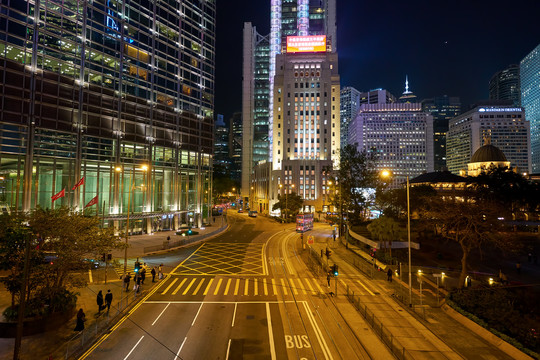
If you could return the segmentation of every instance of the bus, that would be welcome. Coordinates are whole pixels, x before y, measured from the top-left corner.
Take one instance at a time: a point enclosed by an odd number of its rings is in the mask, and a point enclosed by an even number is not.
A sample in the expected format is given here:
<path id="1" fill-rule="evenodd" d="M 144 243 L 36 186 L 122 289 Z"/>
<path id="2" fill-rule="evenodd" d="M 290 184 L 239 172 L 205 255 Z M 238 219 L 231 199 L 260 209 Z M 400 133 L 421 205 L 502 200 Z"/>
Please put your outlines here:
<path id="1" fill-rule="evenodd" d="M 313 214 L 311 213 L 306 213 L 304 214 L 298 214 L 296 218 L 296 231 L 298 232 L 302 232 L 302 233 L 307 231 L 313 229 Z"/>

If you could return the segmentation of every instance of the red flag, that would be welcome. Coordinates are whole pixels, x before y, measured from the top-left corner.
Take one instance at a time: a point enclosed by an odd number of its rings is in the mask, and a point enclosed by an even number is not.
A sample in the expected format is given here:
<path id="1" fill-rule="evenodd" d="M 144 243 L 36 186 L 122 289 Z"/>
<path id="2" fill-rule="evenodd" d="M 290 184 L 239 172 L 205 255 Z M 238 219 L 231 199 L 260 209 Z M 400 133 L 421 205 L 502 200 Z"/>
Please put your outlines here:
<path id="1" fill-rule="evenodd" d="M 51 197 L 53 203 L 56 200 L 65 196 L 65 189 L 62 190 L 56 194 Z"/>
<path id="2" fill-rule="evenodd" d="M 98 197 L 97 195 L 86 204 L 85 208 L 92 206 L 98 203 Z"/>
<path id="3" fill-rule="evenodd" d="M 83 177 L 73 186 L 72 190 L 74 190 L 78 188 L 80 186 L 84 184 L 84 177 Z"/>

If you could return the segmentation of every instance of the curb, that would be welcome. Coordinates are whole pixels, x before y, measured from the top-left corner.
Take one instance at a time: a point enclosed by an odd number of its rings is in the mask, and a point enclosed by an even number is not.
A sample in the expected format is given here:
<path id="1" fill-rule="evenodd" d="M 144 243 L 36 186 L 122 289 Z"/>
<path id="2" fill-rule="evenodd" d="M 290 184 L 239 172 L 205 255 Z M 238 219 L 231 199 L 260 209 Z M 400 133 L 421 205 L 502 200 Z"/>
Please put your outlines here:
<path id="1" fill-rule="evenodd" d="M 533 360 L 533 358 L 518 349 L 481 326 L 456 311 L 445 303 L 441 308 L 445 313 L 485 340 L 492 345 L 496 347 L 514 359 L 521 360 Z"/>

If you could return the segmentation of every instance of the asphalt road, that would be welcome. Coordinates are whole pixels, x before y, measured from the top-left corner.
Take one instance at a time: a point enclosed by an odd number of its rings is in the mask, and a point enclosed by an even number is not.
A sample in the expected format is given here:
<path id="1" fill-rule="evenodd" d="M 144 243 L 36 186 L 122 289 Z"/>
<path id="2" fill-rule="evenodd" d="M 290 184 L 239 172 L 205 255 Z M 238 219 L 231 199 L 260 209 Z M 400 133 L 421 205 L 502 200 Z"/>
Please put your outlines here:
<path id="1" fill-rule="evenodd" d="M 93 346 L 81 359 L 332 359 L 367 359 L 371 358 L 360 341 L 356 338 L 327 297 L 326 279 L 315 277 L 306 267 L 298 253 L 299 247 L 298 236 L 294 230 L 294 224 L 282 225 L 261 217 L 254 219 L 240 213 L 228 217 L 232 225 L 228 232 L 197 247 L 178 251 L 147 260 L 164 262 L 165 265 L 178 265 L 146 298 Z"/>

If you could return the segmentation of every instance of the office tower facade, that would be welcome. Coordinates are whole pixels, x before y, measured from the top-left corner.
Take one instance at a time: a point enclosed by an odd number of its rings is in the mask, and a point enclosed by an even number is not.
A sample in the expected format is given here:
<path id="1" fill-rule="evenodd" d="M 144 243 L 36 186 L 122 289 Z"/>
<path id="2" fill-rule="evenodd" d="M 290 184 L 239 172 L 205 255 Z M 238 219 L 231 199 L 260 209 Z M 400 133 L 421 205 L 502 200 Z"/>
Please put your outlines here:
<path id="1" fill-rule="evenodd" d="M 230 131 L 229 127 L 225 124 L 224 120 L 224 116 L 221 114 L 217 114 L 217 119 L 214 126 L 214 156 L 213 161 L 214 165 L 219 165 L 228 170 L 231 165 L 231 161 L 229 151 L 229 135 Z"/>
<path id="2" fill-rule="evenodd" d="M 339 161 L 340 137 L 340 82 L 337 53 L 323 51 L 319 52 L 301 53 L 286 53 L 277 56 L 277 68 L 275 80 L 274 96 L 276 100 L 274 107 L 275 116 L 273 158 L 272 165 L 275 188 L 281 186 L 279 191 L 283 194 L 294 191 L 304 199 L 305 211 L 311 212 L 322 208 L 323 195 L 329 190 L 326 185 L 327 175 L 323 170 L 327 168 L 335 168 Z"/>
<path id="3" fill-rule="evenodd" d="M 530 124 L 525 117 L 526 113 L 523 108 L 515 107 L 488 105 L 490 106 L 477 106 L 473 109 L 458 116 L 450 121 L 447 136 L 447 162 L 448 170 L 457 175 L 466 170 L 473 154 L 488 141 L 503 152 L 513 168 L 517 167 L 520 173 L 530 173 L 531 169 L 530 142 Z"/>
<path id="4" fill-rule="evenodd" d="M 534 49 L 520 62 L 521 94 L 521 103 L 524 109 L 527 120 L 530 121 L 531 137 L 531 158 L 532 172 L 536 174 L 540 173 L 540 44 Z"/>
<path id="5" fill-rule="evenodd" d="M 242 163 L 243 149 L 242 151 L 243 141 L 243 127 L 242 112 L 235 112 L 232 116 L 229 123 L 229 156 L 231 160 L 232 165 L 230 170 L 231 178 L 237 181 L 241 181 Z"/>
<path id="6" fill-rule="evenodd" d="M 269 79 L 270 51 L 269 37 L 259 34 L 251 23 L 244 23 L 242 99 L 242 117 L 243 121 L 242 152 L 241 191 L 244 196 L 248 194 L 251 172 L 254 166 L 261 161 L 267 161 L 269 157 L 269 113 L 270 83 Z"/>
<path id="7" fill-rule="evenodd" d="M 272 111 L 274 107 L 274 78 L 276 71 L 276 56 L 284 51 L 287 36 L 326 35 L 328 44 L 332 51 L 336 52 L 337 44 L 336 13 L 336 0 L 271 0 L 270 17 L 270 34 L 266 36 L 257 35 L 265 39 L 268 43 L 268 56 L 267 61 L 268 73 L 266 77 L 268 84 L 268 104 L 267 137 L 268 154 L 267 158 L 256 161 L 253 151 L 253 146 L 248 145 L 254 142 L 253 123 L 246 123 L 244 127 L 244 140 L 248 146 L 244 146 L 242 178 L 242 194 L 245 199 L 249 195 L 250 185 L 250 175 L 255 165 L 261 161 L 272 161 L 273 131 L 274 116 Z M 262 58 L 254 58 L 255 53 L 254 38 L 255 40 L 254 27 L 246 23 L 244 29 L 244 38 L 243 107 L 244 119 L 248 119 L 254 115 L 246 114 L 255 110 L 253 92 L 249 93 L 249 87 L 254 81 L 255 71 L 258 61 L 265 62 Z"/>
<path id="8" fill-rule="evenodd" d="M 340 112 L 341 122 L 340 137 L 341 135 L 340 143 L 341 149 L 346 145 L 348 140 L 347 136 L 348 132 L 348 127 L 350 122 L 356 115 L 360 106 L 360 92 L 352 87 L 346 87 L 341 90 L 340 98 Z"/>
<path id="9" fill-rule="evenodd" d="M 434 167 L 435 171 L 442 171 L 446 169 L 446 136 L 450 120 L 458 116 L 461 112 L 461 103 L 459 97 L 451 97 L 444 95 L 428 99 L 422 100 L 422 107 L 424 112 L 428 112 L 433 116 L 434 126 Z"/>
<path id="10" fill-rule="evenodd" d="M 489 100 L 508 100 L 512 102 L 513 106 L 521 106 L 520 74 L 520 67 L 516 64 L 512 64 L 507 68 L 496 73 L 492 77 L 489 82 Z"/>
<path id="11" fill-rule="evenodd" d="M 26 211 L 38 206 L 49 208 L 63 205 L 81 209 L 93 198 L 98 203 L 88 210 L 103 215 L 105 225 L 122 227 L 128 210 L 135 214 L 130 231 L 153 231 L 155 222 L 162 228 L 176 228 L 180 222 L 200 223 L 210 207 L 211 168 L 213 148 L 213 111 L 216 1 L 148 2 L 87 1 L 75 0 L 60 2 L 12 1 L 0 3 L 2 22 L 0 48 L 1 95 L 0 142 L 0 168 L 2 200 L 12 208 Z M 51 197 L 63 190 L 66 195 L 52 203 Z M 131 195 L 131 210 L 127 200 Z"/>
<path id="12" fill-rule="evenodd" d="M 380 88 L 378 89 L 371 90 L 367 92 L 362 92 L 360 95 L 360 105 L 365 104 L 385 104 L 392 103 L 396 102 L 396 97 L 388 91 Z"/>
<path id="13" fill-rule="evenodd" d="M 424 112 L 420 103 L 393 103 L 389 104 L 363 104 L 357 116 L 351 123 L 349 129 L 349 144 L 356 143 L 359 151 L 375 152 L 378 170 L 389 170 L 392 174 L 392 187 L 397 187 L 405 181 L 407 176 L 413 178 L 425 172 L 432 172 L 434 168 L 433 155 L 433 118 L 431 114 Z"/>

